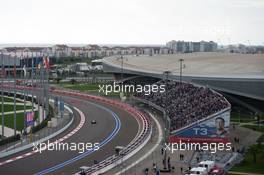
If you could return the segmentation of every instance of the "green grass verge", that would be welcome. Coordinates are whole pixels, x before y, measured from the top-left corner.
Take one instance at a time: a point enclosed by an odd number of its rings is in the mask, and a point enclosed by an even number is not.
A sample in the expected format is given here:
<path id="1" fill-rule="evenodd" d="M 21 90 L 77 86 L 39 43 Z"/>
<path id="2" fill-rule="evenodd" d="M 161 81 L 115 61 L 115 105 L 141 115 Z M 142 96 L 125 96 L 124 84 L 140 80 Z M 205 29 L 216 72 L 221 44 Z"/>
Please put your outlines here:
<path id="1" fill-rule="evenodd" d="M 257 162 L 255 163 L 254 164 L 253 158 L 253 154 L 251 152 L 247 152 L 245 156 L 245 158 L 242 163 L 233 167 L 230 171 L 244 172 L 249 173 L 264 173 L 264 150 L 264 145 L 259 145 L 260 147 L 258 153 L 256 154 L 257 158 Z"/>
<path id="2" fill-rule="evenodd" d="M 3 98 L 4 102 L 12 102 L 13 104 L 14 100 L 13 98 L 9 98 L 5 97 Z M 2 102 L 2 98 L 0 96 L 0 102 Z M 18 102 L 17 99 L 16 102 Z"/>
<path id="3" fill-rule="evenodd" d="M 14 111 L 14 105 L 4 105 L 4 112 L 7 112 Z M 17 106 L 16 107 L 17 112 L 19 110 L 23 110 L 24 108 L 24 106 L 19 106 L 21 105 Z M 26 106 L 26 109 L 30 109 L 33 107 L 29 106 Z M 0 114 L 2 112 L 2 108 L 0 104 Z"/>
<path id="4" fill-rule="evenodd" d="M 6 126 L 10 128 L 14 128 L 14 114 L 8 114 L 10 115 L 5 115 L 4 120 L 5 127 Z M 24 127 L 24 113 L 19 113 L 16 118 L 17 130 L 21 131 Z M 2 115 L 0 118 L 0 122 L 2 125 Z"/>
<path id="5" fill-rule="evenodd" d="M 16 120 L 17 130 L 20 131 L 24 128 L 24 113 L 18 113 L 16 116 Z M 4 120 L 5 126 L 9 127 L 10 128 L 14 128 L 14 114 L 7 114 L 9 115 L 5 115 Z M 2 124 L 2 116 L 0 116 L 0 124 Z M 35 116 L 38 116 L 38 112 L 35 112 Z"/>
<path id="6" fill-rule="evenodd" d="M 54 64 L 65 65 L 76 63 L 81 62 L 85 62 L 89 64 L 91 64 L 92 59 L 91 58 L 83 57 L 58 57 L 60 58 L 55 59 L 57 58 L 54 59 Z"/>
<path id="7" fill-rule="evenodd" d="M 231 122 L 238 122 L 245 123 L 257 121 L 254 117 L 254 116 L 245 115 L 241 115 L 239 118 L 239 115 L 235 114 L 231 114 L 231 119 L 230 117 Z"/>

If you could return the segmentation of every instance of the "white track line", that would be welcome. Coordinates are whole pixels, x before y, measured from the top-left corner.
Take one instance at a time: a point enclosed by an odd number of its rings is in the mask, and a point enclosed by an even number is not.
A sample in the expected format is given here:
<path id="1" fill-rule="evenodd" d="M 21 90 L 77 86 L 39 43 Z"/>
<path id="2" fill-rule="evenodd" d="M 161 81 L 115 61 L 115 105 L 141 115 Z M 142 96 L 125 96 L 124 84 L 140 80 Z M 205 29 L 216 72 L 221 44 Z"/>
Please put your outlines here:
<path id="1" fill-rule="evenodd" d="M 69 133 L 63 137 L 59 139 L 56 139 L 57 142 L 61 142 L 67 139 L 73 135 L 74 134 L 78 132 L 83 126 L 85 122 L 85 117 L 84 113 L 80 110 L 78 108 L 74 107 L 75 110 L 80 114 L 81 118 L 81 119 L 78 126 L 75 128 Z M 11 158 L 11 159 L 6 160 L 2 162 L 0 162 L 0 166 L 17 160 L 30 156 L 36 153 L 38 153 L 38 151 L 36 150 L 29 152 L 19 156 Z M 46 147 L 45 151 L 47 149 Z M 55 143 L 54 141 L 53 143 Z"/>
<path id="2" fill-rule="evenodd" d="M 155 122 L 158 128 L 158 134 L 159 132 L 158 139 L 158 140 L 154 147 L 151 148 L 153 149 L 151 149 L 145 154 L 143 154 L 145 155 L 139 158 L 141 159 L 139 159 L 122 170 L 115 174 L 115 175 L 119 175 L 123 173 L 129 169 L 133 167 L 145 159 L 149 156 L 150 156 L 153 151 L 156 151 L 154 150 L 158 147 L 162 140 L 162 131 L 161 126 L 156 118 L 150 113 L 149 114 L 151 117 Z"/>

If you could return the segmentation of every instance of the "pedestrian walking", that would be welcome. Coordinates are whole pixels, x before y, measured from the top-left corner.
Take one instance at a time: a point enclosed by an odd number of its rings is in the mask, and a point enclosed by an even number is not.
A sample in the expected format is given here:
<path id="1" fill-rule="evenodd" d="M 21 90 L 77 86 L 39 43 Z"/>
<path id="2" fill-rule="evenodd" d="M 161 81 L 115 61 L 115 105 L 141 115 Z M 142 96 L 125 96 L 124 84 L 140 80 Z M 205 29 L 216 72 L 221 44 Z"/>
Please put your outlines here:
<path id="1" fill-rule="evenodd" d="M 153 171 L 156 172 L 157 170 L 157 166 L 154 162 L 153 164 Z"/>
<path id="2" fill-rule="evenodd" d="M 170 156 L 169 156 L 167 161 L 168 163 L 169 165 L 170 163 Z"/>
<path id="3" fill-rule="evenodd" d="M 149 175 L 148 174 L 149 169 L 147 167 L 145 170 L 145 175 Z"/>
<path id="4" fill-rule="evenodd" d="M 199 157 L 196 157 L 197 163 L 199 163 Z"/>

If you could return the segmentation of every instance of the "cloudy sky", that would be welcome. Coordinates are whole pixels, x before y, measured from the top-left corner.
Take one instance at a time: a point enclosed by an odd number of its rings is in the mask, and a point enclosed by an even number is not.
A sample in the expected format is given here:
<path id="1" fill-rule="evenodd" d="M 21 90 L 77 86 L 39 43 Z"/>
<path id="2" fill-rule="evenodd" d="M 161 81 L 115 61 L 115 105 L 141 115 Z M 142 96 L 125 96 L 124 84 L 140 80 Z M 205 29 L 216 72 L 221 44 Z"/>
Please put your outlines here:
<path id="1" fill-rule="evenodd" d="M 164 44 L 170 40 L 188 40 L 192 41 L 207 40 L 214 40 L 220 44 L 241 43 L 259 44 L 264 45 L 264 0 L 0 0 L 0 43 L 70 43 L 74 44 L 87 43 L 110 44 Z"/>

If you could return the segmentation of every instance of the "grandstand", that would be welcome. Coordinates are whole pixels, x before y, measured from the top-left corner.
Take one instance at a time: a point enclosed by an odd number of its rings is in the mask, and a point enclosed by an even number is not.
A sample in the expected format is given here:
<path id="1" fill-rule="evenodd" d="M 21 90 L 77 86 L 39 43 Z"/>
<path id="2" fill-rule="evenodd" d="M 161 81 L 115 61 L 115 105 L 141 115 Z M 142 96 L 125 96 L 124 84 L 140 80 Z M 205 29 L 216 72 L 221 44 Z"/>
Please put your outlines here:
<path id="1" fill-rule="evenodd" d="M 154 104 L 164 109 L 170 119 L 170 130 L 172 135 L 180 136 L 181 135 L 185 137 L 195 138 L 203 136 L 203 138 L 222 138 L 223 131 L 227 131 L 229 124 L 230 114 L 230 105 L 228 101 L 221 95 L 210 89 L 206 87 L 196 86 L 192 84 L 188 83 L 169 80 L 162 80 L 158 82 L 157 81 L 157 85 L 165 84 L 166 90 L 164 93 L 153 93 L 153 91 L 150 95 L 146 95 L 143 93 L 138 93 L 134 95 L 137 97 L 149 101 Z M 198 130 L 207 130 L 206 134 L 193 133 L 198 128 Z M 220 115 L 222 111 L 226 111 L 226 109 L 229 109 L 223 116 Z M 181 131 L 185 129 L 186 127 L 186 131 Z"/>

